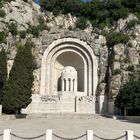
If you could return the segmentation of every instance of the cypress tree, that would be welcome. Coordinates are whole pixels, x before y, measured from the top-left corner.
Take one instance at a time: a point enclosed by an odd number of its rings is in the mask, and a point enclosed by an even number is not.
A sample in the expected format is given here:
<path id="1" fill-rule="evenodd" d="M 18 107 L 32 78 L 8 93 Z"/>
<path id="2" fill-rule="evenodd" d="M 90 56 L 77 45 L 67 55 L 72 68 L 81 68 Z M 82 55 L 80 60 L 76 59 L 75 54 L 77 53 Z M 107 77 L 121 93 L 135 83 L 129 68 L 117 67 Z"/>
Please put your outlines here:
<path id="1" fill-rule="evenodd" d="M 3 92 L 4 86 L 6 82 L 7 78 L 7 66 L 6 57 L 6 53 L 4 48 L 3 47 L 0 53 L 0 105 L 2 103 L 3 97 Z"/>
<path id="2" fill-rule="evenodd" d="M 5 93 L 3 101 L 3 106 L 5 110 L 9 113 L 20 113 L 21 108 L 25 108 L 31 102 L 31 98 L 32 90 L 31 90 L 33 82 L 33 74 L 34 58 L 32 54 L 32 43 L 28 42 L 23 46 L 19 46 L 18 49 L 14 62 L 13 66 L 10 72 L 9 79 L 6 86 L 5 91 Z"/>

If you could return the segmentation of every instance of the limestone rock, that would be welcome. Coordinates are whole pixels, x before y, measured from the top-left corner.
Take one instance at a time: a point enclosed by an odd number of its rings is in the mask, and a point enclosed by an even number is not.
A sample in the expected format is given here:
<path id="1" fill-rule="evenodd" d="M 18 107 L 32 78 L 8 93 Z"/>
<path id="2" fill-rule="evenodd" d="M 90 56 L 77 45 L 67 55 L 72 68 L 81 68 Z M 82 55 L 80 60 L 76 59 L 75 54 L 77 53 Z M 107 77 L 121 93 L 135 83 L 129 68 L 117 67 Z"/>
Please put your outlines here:
<path id="1" fill-rule="evenodd" d="M 36 71 L 35 69 L 33 73 L 34 77 L 34 80 L 32 90 L 34 94 L 39 94 L 40 92 L 40 69 L 36 69 Z"/>
<path id="2" fill-rule="evenodd" d="M 118 20 L 116 27 L 118 27 L 116 29 L 117 31 L 121 31 L 125 29 L 127 23 L 132 20 L 138 20 L 138 18 L 133 14 L 129 14 L 129 15 L 126 19 L 122 19 Z"/>
<path id="3" fill-rule="evenodd" d="M 99 86 L 99 91 L 100 95 L 104 95 L 105 93 L 105 88 L 106 84 L 104 83 L 100 83 Z"/>
<path id="4" fill-rule="evenodd" d="M 123 55 L 124 51 L 125 48 L 123 44 L 118 44 L 114 46 L 114 51 L 115 55 L 120 55 L 118 56 Z"/>
<path id="5" fill-rule="evenodd" d="M 39 11 L 40 7 L 38 6 L 33 2 L 31 2 L 31 4 L 25 2 L 21 0 L 15 0 L 17 1 L 12 1 L 9 3 L 5 4 L 3 8 L 6 12 L 6 15 L 4 19 L 3 20 L 8 23 L 8 22 L 13 21 L 19 24 L 16 25 L 18 25 L 18 29 L 23 30 L 27 29 L 28 27 L 29 22 L 32 25 L 37 25 L 38 23 L 38 18 L 40 14 L 41 16 L 41 12 Z"/>
<path id="6" fill-rule="evenodd" d="M 8 76 L 9 74 L 14 62 L 14 60 L 8 60 L 7 63 L 7 68 Z"/>
<path id="7" fill-rule="evenodd" d="M 48 26 L 51 27 L 59 26 L 57 27 L 62 28 L 68 29 L 70 27 L 74 27 L 75 25 L 76 19 L 77 18 L 70 15 L 72 14 L 65 15 L 67 16 L 63 15 L 59 15 L 55 17 L 52 15 L 53 14 L 48 12 L 46 13 L 49 20 Z"/>
<path id="8" fill-rule="evenodd" d="M 9 60 L 14 60 L 15 57 L 17 52 L 17 48 L 14 46 L 10 47 L 9 47 L 7 51 L 8 51 L 7 58 Z"/>
<path id="9" fill-rule="evenodd" d="M 115 90 L 119 90 L 121 81 L 121 75 L 119 74 L 114 76 L 113 76 L 111 80 L 111 89 Z"/>
<path id="10" fill-rule="evenodd" d="M 120 69 L 120 65 L 121 67 L 120 62 L 116 61 L 115 61 L 114 64 L 114 69 Z"/>
<path id="11" fill-rule="evenodd" d="M 32 38 L 32 43 L 33 41 L 36 47 L 34 48 L 33 49 L 33 53 L 35 57 L 36 67 L 37 69 L 41 67 L 41 62 L 43 50 L 42 49 L 42 43 L 40 39 L 38 39 L 34 38 L 33 40 Z"/>

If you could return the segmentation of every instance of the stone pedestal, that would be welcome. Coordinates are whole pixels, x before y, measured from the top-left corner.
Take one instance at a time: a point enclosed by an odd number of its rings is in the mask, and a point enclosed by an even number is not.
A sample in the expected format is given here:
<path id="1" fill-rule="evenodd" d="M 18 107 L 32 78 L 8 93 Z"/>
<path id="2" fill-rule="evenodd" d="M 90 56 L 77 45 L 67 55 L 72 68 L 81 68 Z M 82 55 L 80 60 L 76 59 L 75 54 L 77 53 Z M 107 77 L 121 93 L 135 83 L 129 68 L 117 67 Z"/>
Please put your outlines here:
<path id="1" fill-rule="evenodd" d="M 76 100 L 76 112 L 81 113 L 91 113 L 95 114 L 95 100 L 93 96 L 86 96 L 78 97 L 77 95 Z"/>
<path id="2" fill-rule="evenodd" d="M 95 98 L 92 96 L 79 96 L 75 95 L 79 93 L 75 92 L 62 92 L 62 94 L 58 96 L 57 95 L 53 96 L 41 96 L 37 94 L 32 96 L 32 102 L 26 109 L 22 109 L 22 113 L 28 113 L 26 114 L 37 113 L 76 113 L 90 113 L 95 114 Z"/>

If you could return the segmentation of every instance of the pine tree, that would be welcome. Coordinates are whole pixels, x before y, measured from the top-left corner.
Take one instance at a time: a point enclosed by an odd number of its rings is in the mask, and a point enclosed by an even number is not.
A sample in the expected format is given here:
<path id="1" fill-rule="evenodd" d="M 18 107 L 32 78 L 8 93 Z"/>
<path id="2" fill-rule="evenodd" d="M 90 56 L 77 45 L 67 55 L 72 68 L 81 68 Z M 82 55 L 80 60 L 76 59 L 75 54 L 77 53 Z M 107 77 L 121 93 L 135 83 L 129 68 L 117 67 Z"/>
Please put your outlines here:
<path id="1" fill-rule="evenodd" d="M 9 79 L 6 86 L 5 90 L 5 94 L 3 100 L 3 108 L 9 113 L 13 112 L 16 113 L 20 113 L 21 108 L 25 108 L 31 102 L 31 98 L 32 90 L 31 90 L 33 82 L 33 70 L 34 62 L 32 52 L 32 43 L 28 42 L 23 46 L 19 46 L 18 49 L 17 54 L 15 58 L 14 63 L 9 76 Z"/>
<path id="2" fill-rule="evenodd" d="M 7 66 L 6 57 L 6 53 L 4 48 L 3 47 L 0 53 L 0 105 L 2 103 L 3 97 L 3 92 L 4 86 L 6 82 L 7 78 Z"/>

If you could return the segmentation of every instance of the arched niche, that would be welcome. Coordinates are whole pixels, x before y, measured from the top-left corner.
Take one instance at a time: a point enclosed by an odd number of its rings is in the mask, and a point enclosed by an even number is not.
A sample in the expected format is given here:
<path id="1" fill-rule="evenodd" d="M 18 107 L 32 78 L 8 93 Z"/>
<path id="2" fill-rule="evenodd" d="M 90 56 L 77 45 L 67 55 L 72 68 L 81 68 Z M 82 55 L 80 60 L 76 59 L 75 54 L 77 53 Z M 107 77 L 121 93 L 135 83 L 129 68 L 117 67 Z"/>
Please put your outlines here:
<path id="1" fill-rule="evenodd" d="M 42 58 L 41 80 L 41 85 L 40 94 L 43 95 L 53 95 L 57 94 L 60 77 L 60 74 L 62 70 L 65 66 L 73 66 L 78 72 L 78 77 L 80 78 L 78 81 L 78 91 L 84 92 L 86 96 L 87 94 L 88 96 L 92 95 L 95 95 L 97 86 L 98 79 L 97 76 L 97 59 L 92 49 L 87 43 L 75 38 L 65 38 L 61 39 L 58 39 L 48 46 L 45 47 L 48 49 L 46 49 Z"/>
<path id="2" fill-rule="evenodd" d="M 55 84 L 54 88 L 57 88 L 54 90 L 61 91 L 62 91 L 61 86 L 61 74 L 63 69 L 68 66 L 71 66 L 75 68 L 77 72 L 78 80 L 78 90 L 76 91 L 83 92 L 84 92 L 84 62 L 80 55 L 72 51 L 65 51 L 62 53 L 56 58 L 55 63 L 55 67 L 54 71 L 55 69 L 54 75 L 55 73 Z"/>

